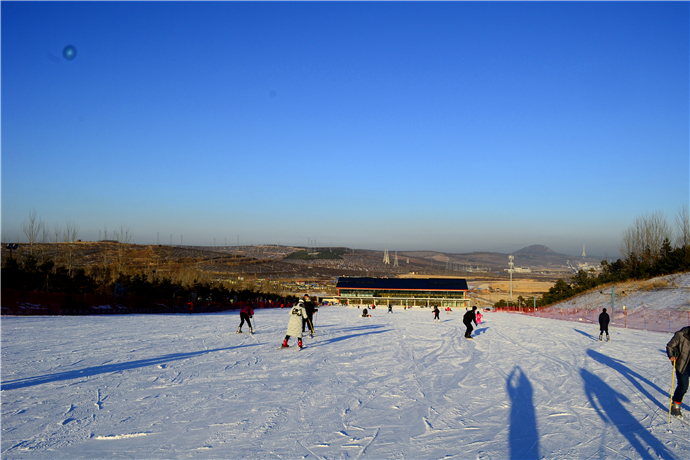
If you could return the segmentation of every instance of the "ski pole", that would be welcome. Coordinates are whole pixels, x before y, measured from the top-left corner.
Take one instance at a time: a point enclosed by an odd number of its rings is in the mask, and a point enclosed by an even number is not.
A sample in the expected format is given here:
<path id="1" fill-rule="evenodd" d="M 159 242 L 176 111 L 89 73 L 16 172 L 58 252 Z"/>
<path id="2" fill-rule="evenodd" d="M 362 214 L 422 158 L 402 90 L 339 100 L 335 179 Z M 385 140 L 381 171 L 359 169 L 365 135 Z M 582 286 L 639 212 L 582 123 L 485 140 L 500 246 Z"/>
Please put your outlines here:
<path id="1" fill-rule="evenodd" d="M 673 373 L 672 377 L 671 394 L 671 398 L 669 408 L 669 425 L 671 422 L 671 411 L 673 403 L 673 390 L 675 374 L 675 369 L 676 361 L 674 358 L 673 364 Z M 676 354 L 674 350 L 674 356 L 675 358 L 675 353 Z"/>
<path id="2" fill-rule="evenodd" d="M 312 333 L 314 336 L 315 338 L 315 334 L 313 326 L 311 323 L 311 322 L 307 317 L 307 321 L 310 327 L 310 329 Z"/>

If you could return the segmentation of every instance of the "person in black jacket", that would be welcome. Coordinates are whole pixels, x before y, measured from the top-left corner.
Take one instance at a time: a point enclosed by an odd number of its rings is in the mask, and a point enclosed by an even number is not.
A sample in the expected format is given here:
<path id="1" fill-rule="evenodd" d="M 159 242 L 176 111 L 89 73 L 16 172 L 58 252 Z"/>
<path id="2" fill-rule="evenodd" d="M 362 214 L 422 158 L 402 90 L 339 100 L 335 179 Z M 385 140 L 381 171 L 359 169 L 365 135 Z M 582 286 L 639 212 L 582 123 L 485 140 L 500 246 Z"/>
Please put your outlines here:
<path id="1" fill-rule="evenodd" d="M 467 329 L 465 333 L 465 338 L 472 339 L 471 334 L 474 328 L 471 323 L 474 322 L 477 326 L 476 315 L 475 311 L 477 307 L 473 305 L 472 310 L 466 312 L 463 318 L 463 323 L 466 325 Z"/>
<path id="2" fill-rule="evenodd" d="M 675 333 L 673 337 L 668 343 L 666 347 L 667 356 L 674 365 L 678 384 L 672 398 L 671 414 L 675 416 L 682 417 L 681 406 L 683 398 L 688 389 L 690 382 L 690 326 L 686 326 Z"/>
<path id="3" fill-rule="evenodd" d="M 307 313 L 307 318 L 303 318 L 302 325 L 302 332 L 305 333 L 305 327 L 308 326 L 310 330 L 310 336 L 313 337 L 313 314 L 318 310 L 313 302 L 311 302 L 308 294 L 305 294 L 303 298 L 304 303 L 304 307 Z"/>
<path id="4" fill-rule="evenodd" d="M 602 337 L 605 331 L 608 342 L 610 339 L 608 329 L 610 318 L 605 307 L 603 310 L 599 317 L 600 332 L 599 341 L 602 341 Z"/>

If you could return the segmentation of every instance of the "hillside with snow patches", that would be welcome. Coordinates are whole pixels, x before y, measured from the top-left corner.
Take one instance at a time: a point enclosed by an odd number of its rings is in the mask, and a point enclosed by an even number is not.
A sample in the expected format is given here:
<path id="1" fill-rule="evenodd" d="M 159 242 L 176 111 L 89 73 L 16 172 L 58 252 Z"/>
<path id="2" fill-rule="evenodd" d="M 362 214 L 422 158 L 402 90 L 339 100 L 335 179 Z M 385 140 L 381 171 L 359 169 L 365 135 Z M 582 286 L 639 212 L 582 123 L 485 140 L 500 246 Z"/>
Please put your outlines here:
<path id="1" fill-rule="evenodd" d="M 690 454 L 690 429 L 668 416 L 673 370 L 664 350 L 671 334 L 615 327 L 611 342 L 599 342 L 596 325 L 504 313 L 486 313 L 472 340 L 463 339 L 462 310 L 441 313 L 441 322 L 433 322 L 430 309 L 374 309 L 372 318 L 362 318 L 357 307 L 322 307 L 316 318 L 316 338 L 305 338 L 305 349 L 278 349 L 287 329 L 288 311 L 279 309 L 256 310 L 256 334 L 234 334 L 240 320 L 237 312 L 195 315 L 150 315 L 31 317 L 2 317 L 2 458 L 252 458 L 331 459 L 338 458 L 499 459 L 646 458 L 687 459 Z M 688 274 L 677 277 L 678 288 L 629 289 L 626 306 L 687 304 Z M 611 301 L 597 292 L 590 294 L 605 303 Z M 690 415 L 687 398 L 682 411 Z M 587 303 L 583 297 L 570 302 Z"/>
<path id="2" fill-rule="evenodd" d="M 559 303 L 558 307 L 568 308 L 577 307 L 593 308 L 598 310 L 602 308 L 611 307 L 611 290 L 612 286 L 615 296 L 614 306 L 620 309 L 624 306 L 631 311 L 643 308 L 653 310 L 674 309 L 688 312 L 690 308 L 690 272 L 663 276 L 647 280 L 631 280 L 610 286 L 602 287 Z"/>

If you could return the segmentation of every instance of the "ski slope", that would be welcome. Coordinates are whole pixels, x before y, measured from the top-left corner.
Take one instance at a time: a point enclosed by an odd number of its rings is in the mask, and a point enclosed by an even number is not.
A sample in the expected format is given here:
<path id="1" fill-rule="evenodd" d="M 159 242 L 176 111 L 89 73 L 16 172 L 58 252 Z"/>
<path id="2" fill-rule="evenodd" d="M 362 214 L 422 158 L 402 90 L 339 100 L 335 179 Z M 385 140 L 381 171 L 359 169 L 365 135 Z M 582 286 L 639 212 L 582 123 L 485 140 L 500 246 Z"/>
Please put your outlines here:
<path id="1" fill-rule="evenodd" d="M 462 311 L 441 312 L 441 322 L 433 323 L 430 309 L 373 309 L 371 318 L 359 318 L 360 310 L 349 307 L 323 307 L 316 318 L 317 338 L 305 338 L 305 349 L 278 349 L 287 328 L 288 310 L 257 310 L 257 334 L 234 334 L 239 322 L 238 312 L 197 315 L 137 315 L 66 317 L 2 317 L 2 458 L 264 458 L 317 459 L 350 458 L 481 459 L 690 458 L 690 432 L 679 421 L 667 422 L 673 368 L 663 352 L 670 334 L 615 328 L 611 342 L 599 342 L 596 326 L 504 313 L 486 313 L 472 340 L 463 339 Z M 690 415 L 687 397 L 682 409 Z"/>

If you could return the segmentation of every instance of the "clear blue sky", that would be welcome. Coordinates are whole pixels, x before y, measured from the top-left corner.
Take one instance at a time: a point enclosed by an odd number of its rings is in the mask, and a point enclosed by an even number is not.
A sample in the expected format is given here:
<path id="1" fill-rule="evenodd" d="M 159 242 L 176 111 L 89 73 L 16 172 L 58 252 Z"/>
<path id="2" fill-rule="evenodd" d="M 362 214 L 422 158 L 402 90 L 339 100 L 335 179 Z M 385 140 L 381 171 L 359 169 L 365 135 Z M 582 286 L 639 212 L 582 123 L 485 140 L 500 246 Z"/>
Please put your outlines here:
<path id="1" fill-rule="evenodd" d="M 672 225 L 679 210 L 690 202 L 689 119 L 689 4 L 685 2 L 385 3 L 87 2 L 2 2 L 2 242 L 25 240 L 20 227 L 32 210 L 51 227 L 70 220 L 78 226 L 81 240 L 94 240 L 121 225 L 129 227 L 135 243 L 179 243 L 200 245 L 271 244 L 350 246 L 369 249 L 512 252 L 532 244 L 543 244 L 558 252 L 580 256 L 584 243 L 588 254 L 617 256 L 622 232 L 641 215 L 661 210 Z M 62 56 L 67 44 L 78 51 L 71 61 Z"/>

